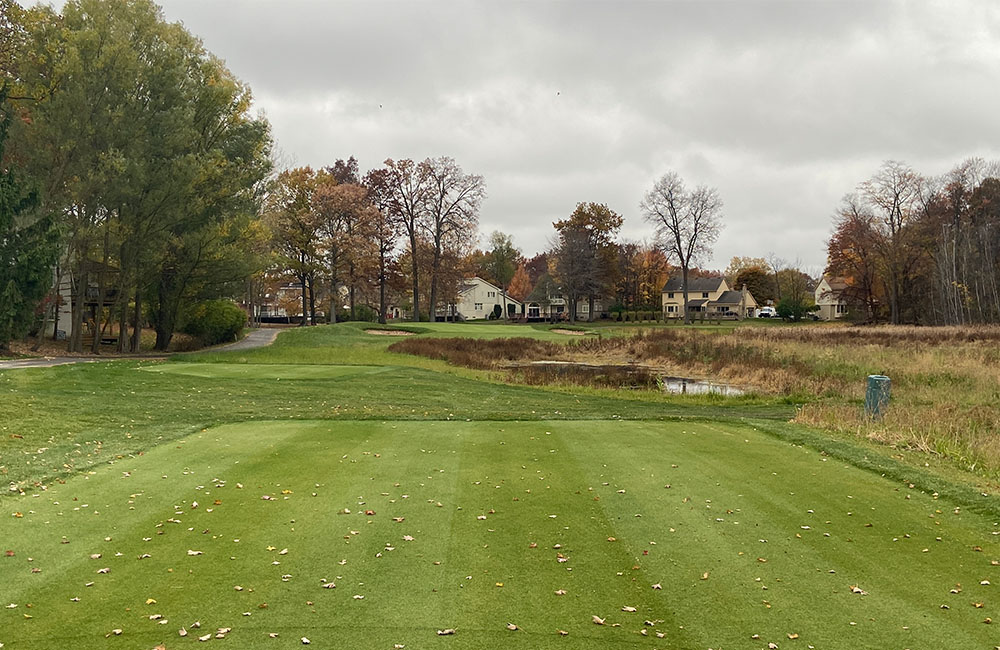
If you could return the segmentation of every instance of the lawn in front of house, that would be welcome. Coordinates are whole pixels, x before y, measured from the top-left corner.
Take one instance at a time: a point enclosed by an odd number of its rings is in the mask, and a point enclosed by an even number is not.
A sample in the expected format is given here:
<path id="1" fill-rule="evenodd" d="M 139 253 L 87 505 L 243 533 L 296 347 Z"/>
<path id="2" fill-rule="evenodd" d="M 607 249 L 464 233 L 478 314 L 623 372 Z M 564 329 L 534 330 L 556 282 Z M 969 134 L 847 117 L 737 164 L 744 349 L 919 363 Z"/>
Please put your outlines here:
<path id="1" fill-rule="evenodd" d="M 305 637 L 318 647 L 463 647 L 667 648 L 800 646 L 821 648 L 992 647 L 995 630 L 983 620 L 998 617 L 992 583 L 1000 584 L 995 522 L 922 492 L 742 425 L 706 422 L 590 421 L 478 422 L 388 421 L 260 421 L 207 428 L 22 496 L 6 497 L 0 572 L 0 613 L 0 640 L 7 648 L 120 647 L 184 647 L 224 627 L 228 641 L 247 648 L 292 647 Z M 457 631 L 446 640 L 437 631 Z"/>

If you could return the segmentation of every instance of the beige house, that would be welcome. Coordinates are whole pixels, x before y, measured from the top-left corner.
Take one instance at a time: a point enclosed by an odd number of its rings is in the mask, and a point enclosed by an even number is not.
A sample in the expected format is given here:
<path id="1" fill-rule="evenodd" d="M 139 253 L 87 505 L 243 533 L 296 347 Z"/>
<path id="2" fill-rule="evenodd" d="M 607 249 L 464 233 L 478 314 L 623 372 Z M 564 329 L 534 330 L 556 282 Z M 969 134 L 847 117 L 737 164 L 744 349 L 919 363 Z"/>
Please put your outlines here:
<path id="1" fill-rule="evenodd" d="M 504 299 L 502 289 L 478 277 L 465 279 L 459 289 L 458 299 L 455 304 L 450 306 L 451 316 L 457 316 L 464 320 L 487 319 L 495 313 L 495 307 L 499 305 L 501 312 L 506 301 L 508 316 L 514 318 L 522 312 L 522 303 L 508 296 Z"/>
<path id="2" fill-rule="evenodd" d="M 848 312 L 848 304 L 844 297 L 844 292 L 848 286 L 845 278 L 835 277 L 831 278 L 824 276 L 815 289 L 815 303 L 819 306 L 818 317 L 822 320 L 832 320 L 846 316 Z"/>
<path id="3" fill-rule="evenodd" d="M 740 290 L 731 290 L 724 277 L 690 278 L 688 284 L 688 301 L 687 308 L 693 318 L 717 319 L 722 318 L 736 319 L 751 318 L 755 316 L 758 306 L 757 302 L 745 286 Z M 669 279 L 662 291 L 662 307 L 665 318 L 683 318 L 684 314 L 682 309 L 683 297 L 682 279 L 677 277 Z"/>

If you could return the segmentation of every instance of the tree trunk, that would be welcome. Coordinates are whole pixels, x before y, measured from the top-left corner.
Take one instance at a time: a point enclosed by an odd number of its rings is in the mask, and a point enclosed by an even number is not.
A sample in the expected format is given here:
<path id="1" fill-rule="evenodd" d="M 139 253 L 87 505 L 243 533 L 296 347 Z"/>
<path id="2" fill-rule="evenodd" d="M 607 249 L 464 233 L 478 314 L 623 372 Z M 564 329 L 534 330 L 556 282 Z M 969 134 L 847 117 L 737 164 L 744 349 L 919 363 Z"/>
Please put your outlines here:
<path id="1" fill-rule="evenodd" d="M 440 255 L 436 247 L 432 261 L 430 293 L 429 300 L 429 322 L 436 322 L 436 309 L 438 301 L 438 280 L 440 268 Z"/>
<path id="2" fill-rule="evenodd" d="M 691 318 L 688 306 L 688 268 L 685 264 L 682 268 L 682 305 L 681 307 L 683 314 L 685 324 L 691 324 Z"/>
<path id="3" fill-rule="evenodd" d="M 301 291 L 302 317 L 299 326 L 307 326 L 308 309 L 306 278 L 304 273 L 297 276 L 300 282 Z"/>
<path id="4" fill-rule="evenodd" d="M 412 321 L 421 321 L 419 306 L 419 292 L 418 269 L 416 238 L 415 232 L 411 231 L 410 238 L 411 261 L 412 271 L 412 287 L 413 299 L 412 297 L 413 310 Z"/>
<path id="5" fill-rule="evenodd" d="M 136 288 L 134 303 L 134 317 L 132 337 L 130 347 L 132 352 L 139 352 L 140 350 L 142 323 L 141 292 L 138 286 Z"/>
<path id="6" fill-rule="evenodd" d="M 53 330 L 52 341 L 57 340 L 58 331 L 60 322 L 60 310 L 62 298 L 61 287 L 63 274 L 61 262 L 56 267 L 54 294 L 55 299 L 54 304 Z"/>
<path id="7" fill-rule="evenodd" d="M 309 282 L 309 309 L 310 325 L 316 325 L 315 310 L 315 292 L 314 279 L 310 277 Z"/>
<path id="8" fill-rule="evenodd" d="M 31 348 L 31 352 L 37 352 L 40 348 L 45 336 L 45 332 L 49 319 L 49 315 L 51 310 L 55 309 L 56 316 L 58 314 L 57 301 L 53 300 L 51 304 L 46 306 L 43 310 L 41 323 L 35 338 L 35 342 Z"/>
<path id="9" fill-rule="evenodd" d="M 592 294 L 588 296 L 589 303 L 588 301 L 589 310 L 588 321 L 592 323 L 595 319 L 594 317 L 595 299 Z"/>
<path id="10" fill-rule="evenodd" d="M 128 352 L 127 320 L 128 314 L 128 302 L 125 300 L 121 300 L 120 305 L 118 329 L 118 333 L 117 350 L 119 353 Z M 119 287 L 119 295 L 123 297 L 126 295 L 123 287 Z"/>
<path id="11" fill-rule="evenodd" d="M 380 265 L 379 284 L 380 300 L 379 323 L 386 324 L 387 307 L 386 294 L 386 284 L 385 255 L 380 255 Z"/>

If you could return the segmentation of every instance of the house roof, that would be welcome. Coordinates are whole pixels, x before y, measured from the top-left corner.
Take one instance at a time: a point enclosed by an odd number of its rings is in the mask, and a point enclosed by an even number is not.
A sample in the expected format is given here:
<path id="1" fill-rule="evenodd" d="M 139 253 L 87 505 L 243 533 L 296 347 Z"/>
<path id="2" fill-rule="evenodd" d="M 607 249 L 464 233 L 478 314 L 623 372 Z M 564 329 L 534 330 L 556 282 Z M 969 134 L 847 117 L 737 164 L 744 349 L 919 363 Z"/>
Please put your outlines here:
<path id="1" fill-rule="evenodd" d="M 499 292 L 501 288 L 477 276 L 469 278 L 465 278 L 463 281 L 463 285 L 459 291 L 463 293 L 474 288 L 478 282 L 484 284 L 493 289 Z"/>
<path id="2" fill-rule="evenodd" d="M 825 279 L 830 287 L 832 291 L 842 291 L 848 287 L 847 283 L 845 278 L 841 277 L 826 277 Z"/>
<path id="3" fill-rule="evenodd" d="M 707 278 L 689 278 L 688 283 L 688 292 L 709 292 L 718 290 L 725 278 L 720 277 L 709 277 Z M 675 277 L 669 279 L 662 289 L 663 292 L 679 292 L 683 290 L 681 277 Z"/>
<path id="4" fill-rule="evenodd" d="M 713 305 L 717 304 L 738 305 L 742 299 L 742 291 L 729 290 L 722 293 L 717 300 L 711 301 Z"/>
<path id="5" fill-rule="evenodd" d="M 698 299 L 690 299 L 687 303 L 689 307 L 699 307 L 704 306 L 709 303 L 709 299 L 702 298 Z"/>
<path id="6" fill-rule="evenodd" d="M 477 276 L 464 279 L 462 287 L 459 289 L 459 293 L 463 294 L 474 289 L 480 283 L 491 289 L 495 290 L 498 296 L 504 295 L 503 289 Z M 508 293 L 506 296 L 506 302 L 510 304 L 522 305 L 521 301 L 513 298 Z"/>

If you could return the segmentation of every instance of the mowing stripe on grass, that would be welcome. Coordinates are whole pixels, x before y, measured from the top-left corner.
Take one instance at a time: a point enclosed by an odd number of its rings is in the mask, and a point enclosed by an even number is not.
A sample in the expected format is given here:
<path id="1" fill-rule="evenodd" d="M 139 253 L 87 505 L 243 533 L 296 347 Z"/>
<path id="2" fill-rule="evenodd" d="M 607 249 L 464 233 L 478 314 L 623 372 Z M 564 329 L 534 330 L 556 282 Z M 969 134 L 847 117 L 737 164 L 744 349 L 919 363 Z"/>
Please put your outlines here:
<path id="1" fill-rule="evenodd" d="M 13 555 L 0 555 L 0 602 L 0 638 L 5 648 L 122 647 L 182 646 L 219 627 L 230 627 L 229 642 L 248 648 L 277 647 L 268 633 L 278 633 L 283 647 L 306 635 L 319 647 L 488 647 L 655 648 L 756 647 L 797 634 L 804 648 L 992 647 L 992 627 L 981 622 L 997 615 L 998 552 L 991 520 L 815 452 L 734 423 L 593 421 L 461 422 L 290 421 L 243 423 L 212 428 L 75 477 L 42 492 L 4 500 L 21 517 L 4 513 L 0 541 Z M 435 631 L 456 628 L 454 637 L 439 639 Z M 121 643 L 104 635 L 123 629 Z"/>

